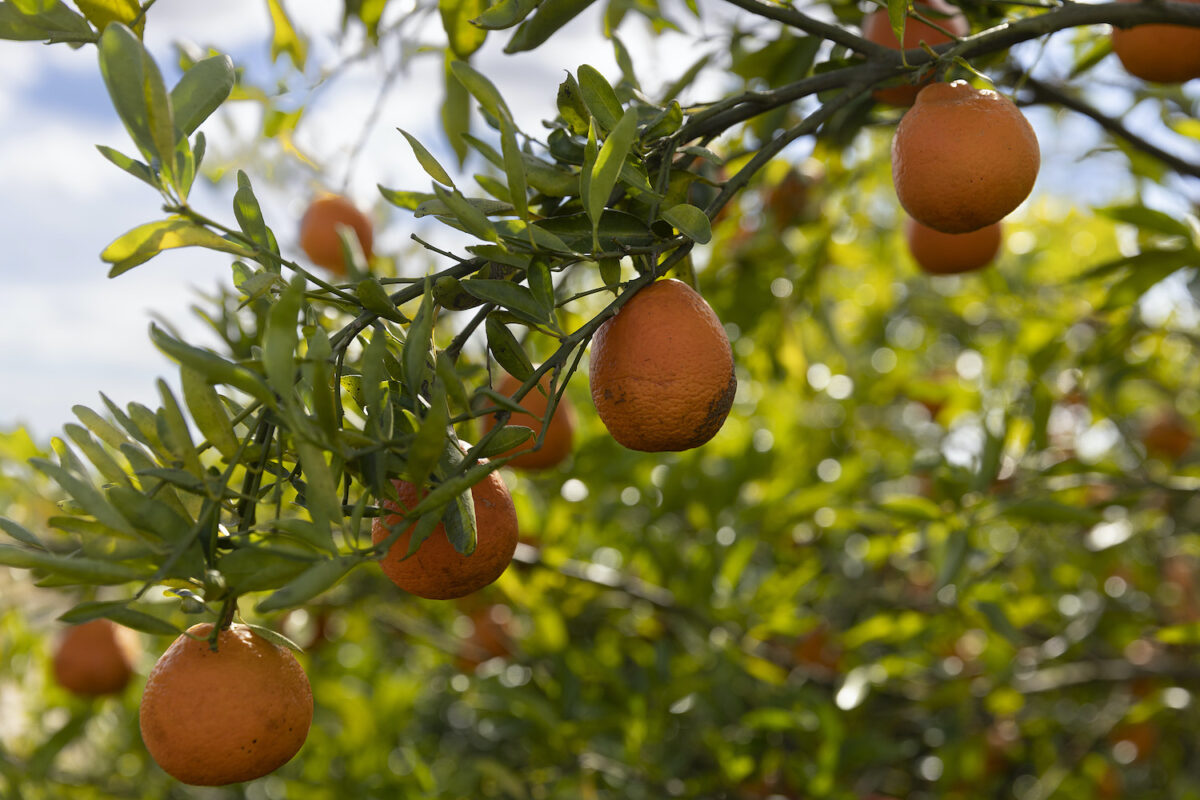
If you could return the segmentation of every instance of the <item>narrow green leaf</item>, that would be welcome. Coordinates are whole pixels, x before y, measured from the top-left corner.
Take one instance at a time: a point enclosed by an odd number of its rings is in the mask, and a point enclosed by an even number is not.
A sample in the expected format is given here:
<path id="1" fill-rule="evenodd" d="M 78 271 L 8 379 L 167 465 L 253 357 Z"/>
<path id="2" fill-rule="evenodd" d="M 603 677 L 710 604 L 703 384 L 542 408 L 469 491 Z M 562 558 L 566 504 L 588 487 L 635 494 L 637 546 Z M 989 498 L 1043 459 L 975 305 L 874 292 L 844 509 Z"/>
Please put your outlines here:
<path id="1" fill-rule="evenodd" d="M 140 15 L 141 9 L 138 0 L 75 0 L 75 4 L 84 15 L 87 20 L 99 31 L 103 31 L 108 24 L 116 22 L 128 25 Z M 144 19 L 139 22 L 136 33 L 140 36 L 144 27 Z"/>
<path id="2" fill-rule="evenodd" d="M 486 30 L 497 30 L 509 28 L 522 22 L 543 0 L 499 0 L 472 21 L 475 25 Z"/>
<path id="3" fill-rule="evenodd" d="M 593 168 L 586 201 L 589 215 L 593 223 L 593 246 L 599 251 L 598 234 L 601 215 L 621 173 L 622 167 L 636 139 L 637 133 L 637 111 L 631 108 L 627 110 L 610 133 L 600 150 Z"/>
<path id="4" fill-rule="evenodd" d="M 887 10 L 890 24 L 898 42 L 903 43 L 908 11 L 911 0 L 887 0 Z"/>
<path id="5" fill-rule="evenodd" d="M 273 34 L 271 48 L 271 58 L 274 63 L 280 55 L 285 53 L 289 55 L 298 71 L 303 72 L 306 64 L 307 44 L 297 33 L 281 0 L 268 0 L 268 6 L 273 28 Z"/>
<path id="6" fill-rule="evenodd" d="M 566 79 L 559 85 L 556 102 L 560 117 L 566 122 L 572 133 L 581 137 L 587 133 L 591 116 L 587 106 L 583 99 L 578 81 L 568 72 Z"/>
<path id="7" fill-rule="evenodd" d="M 462 84 L 479 103 L 490 116 L 500 118 L 502 111 L 508 114 L 508 109 L 501 95 L 492 82 L 485 76 L 463 61 L 456 61 L 451 64 L 452 72 Z"/>
<path id="8" fill-rule="evenodd" d="M 358 556 L 343 556 L 316 562 L 297 577 L 267 597 L 256 606 L 256 611 L 263 613 L 291 608 L 299 606 L 331 588 L 364 559 Z"/>
<path id="9" fill-rule="evenodd" d="M 71 624 L 80 624 L 94 619 L 105 618 L 131 629 L 158 636 L 176 636 L 182 633 L 176 626 L 154 615 L 128 607 L 128 601 L 92 601 L 78 604 L 58 617 L 60 621 Z"/>
<path id="10" fill-rule="evenodd" d="M 68 422 L 64 427 L 64 431 L 95 467 L 104 480 L 112 483 L 129 484 L 129 477 L 108 452 L 95 441 L 84 427 Z"/>
<path id="11" fill-rule="evenodd" d="M 447 190 L 434 182 L 433 188 L 436 195 L 451 211 L 467 232 L 483 240 L 494 242 L 500 242 L 500 236 L 495 226 L 480 210 L 470 203 L 466 199 L 458 190 Z"/>
<path id="12" fill-rule="evenodd" d="M 90 585 L 114 585 L 143 579 L 146 573 L 120 563 L 84 557 L 72 557 L 54 555 L 14 545 L 0 544 L 0 565 L 44 571 L 71 583 Z"/>
<path id="13" fill-rule="evenodd" d="M 534 324 L 543 324 L 550 321 L 548 310 L 535 298 L 529 289 L 511 281 L 482 279 L 472 279 L 462 282 L 463 288 L 474 296 L 502 307 Z"/>
<path id="14" fill-rule="evenodd" d="M 453 188 L 455 184 L 449 175 L 432 154 L 414 137 L 406 131 L 398 128 L 410 145 L 419 163 L 429 176 L 442 185 Z"/>
<path id="15" fill-rule="evenodd" d="M 545 313 L 547 317 L 552 319 L 556 305 L 552 275 L 548 265 L 542 259 L 535 259 L 530 265 L 526 274 L 528 283 L 534 298 Z"/>
<path id="16" fill-rule="evenodd" d="M 306 483 L 305 505 L 316 528 L 322 548 L 331 552 L 335 550 L 333 543 L 331 529 L 340 526 L 343 518 L 342 507 L 337 491 L 337 479 L 332 468 L 326 460 L 324 450 L 306 441 L 300 440 L 295 444 Z"/>
<path id="17" fill-rule="evenodd" d="M 171 337 L 155 325 L 151 325 L 150 338 L 158 348 L 181 364 L 196 370 L 211 382 L 228 385 L 247 393 L 269 405 L 274 406 L 275 400 L 270 388 L 259 374 L 247 368 L 225 360 L 214 353 L 186 344 Z"/>
<path id="18" fill-rule="evenodd" d="M 161 188 L 161 182 L 158 177 L 148 165 L 123 154 L 112 148 L 101 145 L 95 146 L 103 156 L 112 163 L 129 174 L 149 185 L 156 188 Z"/>
<path id="19" fill-rule="evenodd" d="M 523 381 L 533 374 L 534 369 L 528 356 L 508 328 L 493 315 L 489 315 L 485 323 L 485 329 L 489 349 L 499 365 L 515 378 Z"/>
<path id="20" fill-rule="evenodd" d="M 13 538 L 25 544 L 43 550 L 48 549 L 35 534 L 11 519 L 0 517 L 0 527 Z"/>
<path id="21" fill-rule="evenodd" d="M 180 137 L 190 136 L 230 95 L 235 85 L 235 74 L 233 62 L 230 56 L 222 54 L 203 59 L 188 69 L 170 93 L 176 128 Z"/>
<path id="22" fill-rule="evenodd" d="M 622 118 L 623 113 L 620 101 L 612 87 L 599 71 L 589 65 L 584 64 L 578 68 L 578 82 L 583 100 L 590 113 L 605 131 L 611 131 Z"/>
<path id="23" fill-rule="evenodd" d="M 405 323 L 409 320 L 400 312 L 378 279 L 372 276 L 367 276 L 356 285 L 355 292 L 365 309 L 393 322 Z"/>
<path id="24" fill-rule="evenodd" d="M 1111 206 L 1095 209 L 1096 213 L 1117 221 L 1134 225 L 1144 230 L 1152 231 L 1170 236 L 1178 236 L 1190 240 L 1192 236 L 1191 228 L 1184 222 L 1177 219 L 1166 213 L 1139 205 L 1127 205 L 1125 206 Z"/>
<path id="25" fill-rule="evenodd" d="M 314 563 L 309 553 L 292 552 L 276 547 L 270 550 L 248 547 L 242 547 L 222 555 L 216 565 L 230 590 L 238 594 L 278 589 L 301 574 Z"/>
<path id="26" fill-rule="evenodd" d="M 273 247 L 273 240 L 269 233 L 263 217 L 260 205 L 254 193 L 249 177 L 242 170 L 238 170 L 237 177 L 238 187 L 234 195 L 233 209 L 241 230 L 254 242 L 265 250 L 278 252 L 277 248 Z M 274 261 L 268 260 L 264 265 L 276 273 L 279 268 Z"/>
<path id="27" fill-rule="evenodd" d="M 592 4 L 593 0 L 544 0 L 534 15 L 524 21 L 504 48 L 505 52 L 510 54 L 532 50 L 544 43 L 548 38 Z"/>
<path id="28" fill-rule="evenodd" d="M 983 601 L 975 602 L 975 607 L 987 620 L 993 630 L 1000 634 L 1011 643 L 1018 646 L 1022 645 L 1024 637 L 1008 618 L 1003 609 L 995 603 Z"/>
<path id="29" fill-rule="evenodd" d="M 200 372 L 185 365 L 181 365 L 181 385 L 185 403 L 199 431 L 218 452 L 227 459 L 234 459 L 239 447 L 239 440 L 227 412 L 225 405 L 212 385 Z"/>
<path id="30" fill-rule="evenodd" d="M 31 459 L 29 463 L 52 479 L 86 512 L 102 524 L 128 536 L 136 537 L 137 533 L 125 520 L 105 499 L 95 487 L 72 474 L 64 468 L 45 459 Z"/>
<path id="31" fill-rule="evenodd" d="M 409 396 L 415 400 L 421 391 L 427 377 L 429 356 L 432 345 L 432 335 L 434 319 L 433 299 L 428 279 L 426 279 L 425 288 L 418 313 L 409 327 L 403 351 L 403 361 L 406 384 Z"/>
<path id="32" fill-rule="evenodd" d="M 426 485 L 446 445 L 450 432 L 446 389 L 442 383 L 435 379 L 430 399 L 430 408 L 421 420 L 416 434 L 409 448 L 406 471 L 410 482 L 419 487 Z"/>
<path id="33" fill-rule="evenodd" d="M 185 469 L 199 479 L 204 472 L 185 417 L 173 393 L 165 381 L 161 379 L 157 381 L 162 408 L 160 412 L 163 416 L 166 426 L 164 441 L 175 456 L 181 460 Z"/>
<path id="34" fill-rule="evenodd" d="M 118 486 L 109 490 L 108 497 L 113 506 L 129 523 L 155 540 L 178 543 L 189 538 L 195 525 L 194 520 L 184 517 L 174 508 L 162 501 L 128 487 Z"/>
<path id="35" fill-rule="evenodd" d="M 712 234 L 710 221 L 705 213 L 700 209 L 689 204 L 679 204 L 661 213 L 661 217 L 685 236 L 700 244 L 707 244 L 711 239 Z"/>
<path id="36" fill-rule="evenodd" d="M 448 141 L 455 153 L 460 167 L 464 164 L 469 151 L 465 136 L 470 130 L 471 117 L 470 110 L 470 95 L 454 75 L 452 69 L 453 55 L 448 50 L 445 56 L 445 66 L 443 77 L 445 95 L 440 113 L 443 130 Z"/>
<path id="37" fill-rule="evenodd" d="M 504 166 L 509 194 L 518 216 L 527 222 L 530 218 L 527 200 L 528 188 L 526 178 L 524 161 L 516 137 L 516 128 L 509 116 L 502 114 L 499 118 Z"/>
<path id="38" fill-rule="evenodd" d="M 467 59 L 486 41 L 487 30 L 471 23 L 485 11 L 486 3 L 481 0 L 439 0 L 438 6 L 443 25 L 451 50 L 458 58 Z"/>
<path id="39" fill-rule="evenodd" d="M 505 453 L 509 450 L 534 438 L 532 429 L 519 425 L 510 424 L 497 431 L 488 442 L 479 449 L 478 456 L 482 458 L 488 458 Z"/>
<path id="40" fill-rule="evenodd" d="M 138 37 L 126 25 L 115 23 L 106 27 L 98 43 L 100 69 L 114 107 L 134 142 L 148 161 L 162 157 L 156 146 L 144 89 L 147 79 L 143 69 L 149 59 Z"/>
<path id="41" fill-rule="evenodd" d="M 116 449 L 128 442 L 128 437 L 107 420 L 91 409 L 81 405 L 72 406 L 72 411 L 81 422 L 107 445 Z"/>
<path id="42" fill-rule="evenodd" d="M 477 542 L 477 523 L 474 506 L 473 492 L 469 489 L 456 496 L 447 506 L 442 519 L 447 538 L 458 553 L 468 556 L 474 552 Z"/>
<path id="43" fill-rule="evenodd" d="M 584 160 L 579 175 L 580 195 L 588 219 L 594 223 L 603 209 L 603 204 L 598 208 L 594 208 L 590 200 L 592 195 L 591 187 L 595 170 L 595 164 L 598 157 L 599 147 L 597 121 L 594 117 L 590 117 L 586 143 L 584 149 Z"/>
<path id="44" fill-rule="evenodd" d="M 124 234 L 107 246 L 101 254 L 103 260 L 113 265 L 109 272 L 109 277 L 115 277 L 149 260 L 164 250 L 183 247 L 197 246 L 232 254 L 239 257 L 251 257 L 252 253 L 240 245 L 230 241 L 183 217 L 176 216 L 142 225 Z"/>
<path id="45" fill-rule="evenodd" d="M 280 395 L 286 397 L 292 394 L 295 383 L 295 352 L 298 341 L 297 319 L 303 299 L 305 280 L 303 276 L 296 276 L 270 309 L 263 339 L 263 364 L 268 384 Z"/>

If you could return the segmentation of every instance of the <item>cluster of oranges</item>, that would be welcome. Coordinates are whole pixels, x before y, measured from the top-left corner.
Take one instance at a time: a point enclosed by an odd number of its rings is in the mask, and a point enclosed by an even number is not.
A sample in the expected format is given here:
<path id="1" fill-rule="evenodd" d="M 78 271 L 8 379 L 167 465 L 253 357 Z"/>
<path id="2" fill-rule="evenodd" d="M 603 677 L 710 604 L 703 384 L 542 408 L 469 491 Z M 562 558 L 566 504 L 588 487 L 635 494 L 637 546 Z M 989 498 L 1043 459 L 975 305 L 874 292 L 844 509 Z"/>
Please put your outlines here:
<path id="1" fill-rule="evenodd" d="M 879 102 L 911 107 L 900 120 L 892 144 L 893 178 L 899 201 L 910 216 L 905 233 L 913 258 L 927 273 L 948 274 L 979 269 L 992 261 L 1001 246 L 1000 221 L 1031 193 L 1041 158 L 1032 127 L 1012 102 L 994 91 L 975 89 L 962 80 L 943 84 L 920 72 L 916 81 L 875 90 Z M 185 784 L 220 785 L 262 777 L 290 760 L 304 743 L 313 715 L 313 698 L 307 678 L 292 652 L 238 623 L 217 630 L 202 622 L 171 643 L 149 674 L 140 706 L 140 728 L 149 753 L 164 770 Z M 685 450 L 703 445 L 717 433 L 731 409 L 736 383 L 730 342 L 718 318 L 697 292 L 678 280 L 662 280 L 645 285 L 599 327 L 593 337 L 589 377 L 596 412 L 614 439 L 629 449 L 653 452 Z M 472 487 L 478 539 L 470 557 L 457 552 L 440 523 L 410 557 L 408 550 L 415 523 L 401 532 L 381 559 L 382 571 L 401 589 L 429 599 L 464 598 L 499 578 L 513 558 L 519 535 L 514 502 L 497 472 Z M 53 660 L 54 677 L 64 688 L 88 698 L 122 691 L 131 680 L 138 651 L 130 631 L 102 618 L 73 627 L 61 640 Z M 1200 30 L 1175 26 L 1147 25 L 1113 32 L 1112 47 L 1129 73 L 1153 82 L 1179 82 L 1200 76 Z M 504 454 L 513 467 L 534 470 L 556 467 L 570 455 L 576 414 L 565 394 L 548 416 L 552 384 L 547 376 L 520 400 L 522 413 L 509 413 L 508 423 L 531 428 L 534 439 Z M 328 193 L 315 199 L 300 222 L 300 245 L 311 261 L 338 276 L 348 274 L 342 232 L 352 232 L 365 259 L 373 257 L 371 221 L 346 198 Z M 965 17 L 942 0 L 927 0 L 898 41 L 884 9 L 871 12 L 862 23 L 866 39 L 899 50 L 947 43 L 969 32 Z M 423 488 L 397 479 L 398 501 L 383 502 L 392 515 L 375 519 L 371 533 L 375 544 L 386 540 L 423 495 Z M 1153 455 L 1179 458 L 1190 444 L 1164 425 L 1148 431 L 1146 446 Z M 472 614 L 474 623 L 485 628 L 480 651 L 490 654 L 508 651 L 507 633 L 486 614 Z M 496 390 L 514 399 L 523 382 L 505 375 Z M 484 433 L 499 423 L 501 413 L 484 417 Z"/>

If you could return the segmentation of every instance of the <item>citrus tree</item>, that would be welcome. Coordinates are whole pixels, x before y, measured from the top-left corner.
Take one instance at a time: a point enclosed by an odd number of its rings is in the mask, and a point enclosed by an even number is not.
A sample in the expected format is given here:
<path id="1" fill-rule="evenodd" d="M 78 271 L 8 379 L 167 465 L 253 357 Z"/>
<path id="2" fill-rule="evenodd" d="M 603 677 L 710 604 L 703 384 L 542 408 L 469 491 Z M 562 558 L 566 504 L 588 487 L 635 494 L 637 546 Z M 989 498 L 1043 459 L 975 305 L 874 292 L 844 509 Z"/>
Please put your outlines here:
<path id="1" fill-rule="evenodd" d="M 149 335 L 178 369 L 156 408 L 104 398 L 42 450 L 19 431 L 4 437 L 0 482 L 8 604 L 0 630 L 18 708 L 0 743 L 0 784 L 11 797 L 1120 797 L 1197 797 L 1193 651 L 1200 637 L 1193 430 L 1200 416 L 1191 267 L 1197 264 L 1195 92 L 1183 82 L 1200 75 L 1200 3 L 773 4 L 752 0 L 678 5 L 580 0 L 346 2 L 341 35 L 367 53 L 423 46 L 444 63 L 437 139 L 395 134 L 431 180 L 423 187 L 382 187 L 371 214 L 336 192 L 315 192 L 303 219 L 269 218 L 255 192 L 309 168 L 293 137 L 304 118 L 281 95 L 332 76 L 309 65 L 303 22 L 270 0 L 279 82 L 257 81 L 220 50 L 180 47 L 169 65 L 143 47 L 154 0 L 0 1 L 0 39 L 91 49 L 129 141 L 100 144 L 100 155 L 162 197 L 163 215 L 115 238 L 100 254 L 114 280 L 172 248 L 201 247 L 231 265 L 230 282 L 200 309 L 219 345 L 200 345 L 157 323 Z M 587 19 L 611 42 L 619 74 L 566 63 L 551 120 L 522 119 L 507 99 L 517 90 L 477 66 L 488 40 L 518 54 L 570 36 Z M 1072 184 L 1049 187 L 1023 206 L 1040 167 L 1069 154 L 1079 184 L 1097 162 L 1127 174 L 1126 194 L 1097 209 L 1073 202 Z M 205 122 L 238 103 L 260 106 L 262 125 L 239 163 L 206 164 Z M 650 77 L 643 54 L 624 45 L 631 29 L 690 40 L 695 60 Z M 53 661 L 45 631 L 52 616 L 73 626 L 110 621 Z M 1075 116 L 1095 123 L 1098 146 L 1087 154 L 1046 145 Z M 382 253 L 373 234 L 383 218 L 405 231 L 430 216 L 416 248 Z M 212 181 L 230 210 L 206 213 L 189 200 L 197 180 Z M 90 659 L 122 679 L 82 684 L 60 676 Z M 1151 107 L 1149 124 L 1105 109 Z M 139 630 L 141 653 L 116 640 Z"/>

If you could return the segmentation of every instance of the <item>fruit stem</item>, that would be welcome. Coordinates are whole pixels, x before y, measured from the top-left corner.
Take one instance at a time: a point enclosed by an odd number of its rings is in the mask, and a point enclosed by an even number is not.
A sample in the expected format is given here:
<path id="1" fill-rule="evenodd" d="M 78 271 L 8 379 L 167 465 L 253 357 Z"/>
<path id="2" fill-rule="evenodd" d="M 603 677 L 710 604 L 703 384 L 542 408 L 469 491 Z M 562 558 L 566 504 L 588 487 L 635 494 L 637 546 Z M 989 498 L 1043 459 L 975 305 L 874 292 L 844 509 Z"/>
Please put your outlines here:
<path id="1" fill-rule="evenodd" d="M 215 646 L 216 636 L 221 631 L 228 629 L 232 624 L 233 618 L 237 611 L 237 595 L 231 595 L 224 600 L 218 623 L 215 627 L 212 641 Z"/>

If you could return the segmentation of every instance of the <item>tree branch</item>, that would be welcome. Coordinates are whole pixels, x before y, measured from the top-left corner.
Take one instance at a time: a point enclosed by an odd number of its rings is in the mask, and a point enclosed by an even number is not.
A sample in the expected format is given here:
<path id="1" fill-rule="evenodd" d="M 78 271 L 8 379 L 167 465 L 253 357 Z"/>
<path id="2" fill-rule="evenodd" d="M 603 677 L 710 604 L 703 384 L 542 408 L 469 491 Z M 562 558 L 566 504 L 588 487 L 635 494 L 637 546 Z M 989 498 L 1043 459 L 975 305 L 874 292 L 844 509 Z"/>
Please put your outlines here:
<path id="1" fill-rule="evenodd" d="M 757 15 L 780 22 L 809 34 L 840 44 L 854 51 L 868 56 L 885 57 L 896 51 L 884 45 L 869 41 L 843 27 L 814 19 L 791 7 L 769 5 L 758 0 L 725 0 L 731 4 Z"/>
<path id="2" fill-rule="evenodd" d="M 1130 130 L 1118 120 L 1106 115 L 1093 106 L 1055 86 L 1043 82 L 1027 75 L 1024 79 L 1026 88 L 1031 91 L 1034 103 L 1049 103 L 1066 108 L 1088 117 L 1110 133 L 1125 140 L 1134 147 L 1158 159 L 1180 174 L 1200 178 L 1200 165 L 1185 160 L 1161 148 Z"/>

